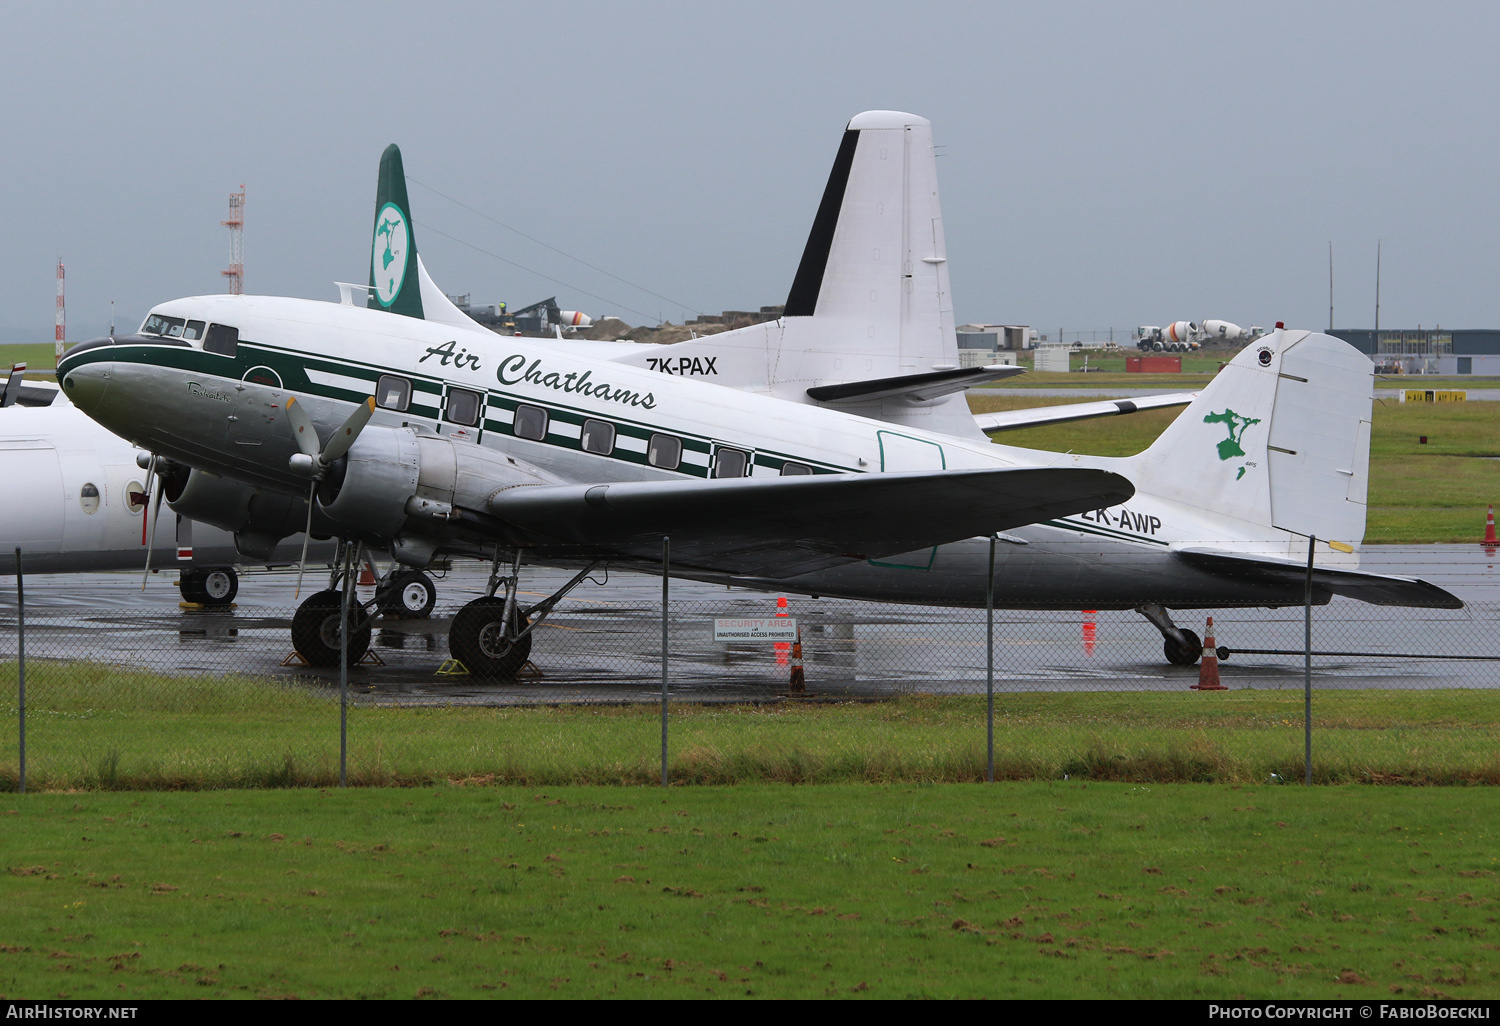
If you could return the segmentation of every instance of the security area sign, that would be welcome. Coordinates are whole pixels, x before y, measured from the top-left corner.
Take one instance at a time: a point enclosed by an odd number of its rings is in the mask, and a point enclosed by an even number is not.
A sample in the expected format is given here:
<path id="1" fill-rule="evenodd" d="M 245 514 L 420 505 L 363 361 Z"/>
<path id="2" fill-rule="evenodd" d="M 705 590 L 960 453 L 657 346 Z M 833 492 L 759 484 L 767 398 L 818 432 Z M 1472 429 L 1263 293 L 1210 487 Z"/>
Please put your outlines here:
<path id="1" fill-rule="evenodd" d="M 797 619 L 789 617 L 714 619 L 714 638 L 715 642 L 746 641 L 793 642 L 797 639 Z"/>

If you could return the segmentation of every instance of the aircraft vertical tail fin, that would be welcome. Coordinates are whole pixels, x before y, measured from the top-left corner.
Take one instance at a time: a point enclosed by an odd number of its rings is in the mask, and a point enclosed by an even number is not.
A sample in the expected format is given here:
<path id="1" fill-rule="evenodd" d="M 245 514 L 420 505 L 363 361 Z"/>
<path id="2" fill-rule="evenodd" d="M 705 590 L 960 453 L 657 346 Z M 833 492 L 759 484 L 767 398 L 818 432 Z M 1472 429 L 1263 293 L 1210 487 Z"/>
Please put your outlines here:
<path id="1" fill-rule="evenodd" d="M 410 209 L 401 154 L 397 144 L 390 144 L 380 158 L 372 242 L 368 306 L 420 319 L 424 316 L 421 289 L 419 283 L 417 249 L 410 218 Z"/>
<path id="2" fill-rule="evenodd" d="M 845 128 L 790 290 L 782 319 L 641 352 L 624 352 L 619 360 L 672 373 L 699 374 L 718 384 L 772 394 L 795 402 L 816 403 L 808 389 L 850 382 L 897 378 L 958 368 L 959 362 L 930 121 L 916 115 L 892 111 L 868 111 L 855 116 Z M 973 437 L 978 435 L 963 395 L 948 395 L 920 402 L 907 397 L 881 398 L 841 408 L 877 419 Z"/>
<path id="3" fill-rule="evenodd" d="M 1277 330 L 1241 351 L 1144 453 L 1129 459 L 1134 466 L 1127 472 L 1139 489 L 1218 514 L 1348 547 L 1361 542 L 1365 528 L 1374 366 L 1368 358 L 1341 340 L 1317 332 Z"/>
<path id="4" fill-rule="evenodd" d="M 398 145 L 390 144 L 383 153 L 380 162 L 372 243 L 368 306 L 411 317 L 464 326 L 473 326 L 474 322 L 449 300 L 431 278 L 418 254 L 401 154 Z"/>

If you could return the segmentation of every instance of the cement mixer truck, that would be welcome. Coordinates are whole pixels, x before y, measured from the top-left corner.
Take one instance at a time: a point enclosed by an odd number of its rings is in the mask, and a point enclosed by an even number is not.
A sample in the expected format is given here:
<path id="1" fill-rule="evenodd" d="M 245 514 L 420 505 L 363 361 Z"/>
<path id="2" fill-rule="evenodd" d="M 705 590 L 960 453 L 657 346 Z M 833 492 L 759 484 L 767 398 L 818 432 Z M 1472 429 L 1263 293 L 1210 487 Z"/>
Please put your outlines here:
<path id="1" fill-rule="evenodd" d="M 1143 352 L 1150 351 L 1186 352 L 1199 349 L 1205 343 L 1249 342 L 1265 333 L 1263 328 L 1256 326 L 1245 329 L 1234 323 L 1219 319 L 1208 319 L 1200 322 L 1177 321 L 1164 327 L 1154 326 L 1139 326 L 1136 333 L 1137 348 Z"/>

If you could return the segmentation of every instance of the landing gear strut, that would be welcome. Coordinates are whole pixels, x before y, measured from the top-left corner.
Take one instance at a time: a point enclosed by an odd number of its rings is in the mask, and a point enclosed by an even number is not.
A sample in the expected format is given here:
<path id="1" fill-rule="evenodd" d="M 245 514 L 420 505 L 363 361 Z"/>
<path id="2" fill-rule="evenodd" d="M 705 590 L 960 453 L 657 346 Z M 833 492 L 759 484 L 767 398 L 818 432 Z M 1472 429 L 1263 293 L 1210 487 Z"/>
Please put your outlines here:
<path id="1" fill-rule="evenodd" d="M 498 548 L 485 597 L 469 602 L 455 616 L 449 637 L 449 650 L 474 676 L 494 680 L 513 679 L 526 663 L 531 649 L 533 629 L 552 611 L 556 604 L 587 577 L 599 563 L 592 562 L 556 592 L 540 602 L 523 609 L 519 601 L 519 572 L 522 554 L 519 549 L 515 551 L 510 576 L 501 577 Z M 503 599 L 495 596 L 501 585 L 505 591 Z"/>
<path id="2" fill-rule="evenodd" d="M 1164 654 L 1169 664 L 1177 666 L 1191 666 L 1197 663 L 1202 654 L 1202 638 L 1192 630 L 1177 627 L 1166 608 L 1156 603 L 1146 603 L 1136 609 L 1162 632 Z"/>

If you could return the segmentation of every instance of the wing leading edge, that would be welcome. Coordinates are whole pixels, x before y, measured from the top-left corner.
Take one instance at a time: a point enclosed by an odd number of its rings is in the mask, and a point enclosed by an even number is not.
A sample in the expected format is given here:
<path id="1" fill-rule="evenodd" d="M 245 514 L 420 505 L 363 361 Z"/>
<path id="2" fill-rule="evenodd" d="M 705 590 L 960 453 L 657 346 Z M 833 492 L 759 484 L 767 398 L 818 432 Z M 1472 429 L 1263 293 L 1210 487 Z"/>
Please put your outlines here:
<path id="1" fill-rule="evenodd" d="M 1126 501 L 1135 491 L 1127 479 L 1106 471 L 1066 468 L 1011 468 L 752 479 L 537 486 L 505 490 L 490 500 L 490 511 L 514 532 L 514 541 L 532 546 L 565 545 L 655 561 L 660 557 L 662 535 L 670 535 L 673 563 L 741 574 L 782 577 L 959 540 Z"/>

